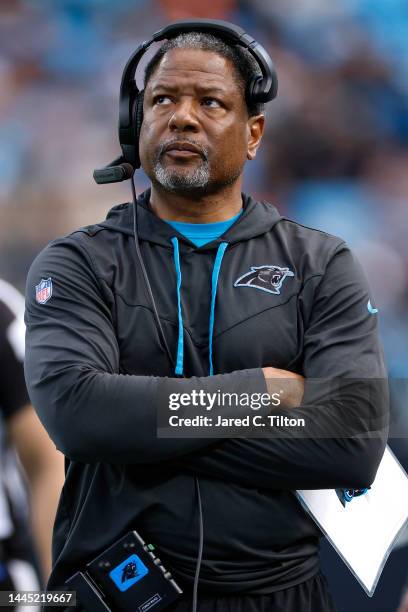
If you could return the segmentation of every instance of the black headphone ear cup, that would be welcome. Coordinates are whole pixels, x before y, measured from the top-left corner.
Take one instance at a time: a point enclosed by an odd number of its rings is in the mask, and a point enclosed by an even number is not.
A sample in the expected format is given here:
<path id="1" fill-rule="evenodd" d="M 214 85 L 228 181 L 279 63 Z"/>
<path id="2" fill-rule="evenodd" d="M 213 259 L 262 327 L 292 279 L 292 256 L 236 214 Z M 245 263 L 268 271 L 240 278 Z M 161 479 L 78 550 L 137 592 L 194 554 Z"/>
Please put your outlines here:
<path id="1" fill-rule="evenodd" d="M 257 76 L 256 76 L 250 81 L 248 89 L 249 99 L 251 102 L 255 102 L 259 101 L 257 99 L 261 90 L 263 81 L 263 77 L 259 75 Z"/>
<path id="2" fill-rule="evenodd" d="M 277 75 L 274 68 L 271 73 L 271 82 L 270 91 L 269 95 L 265 95 L 264 88 L 264 78 L 260 75 L 255 76 L 249 83 L 248 88 L 246 93 L 248 101 L 254 103 L 264 103 L 276 97 L 278 88 L 278 84 Z"/>
<path id="3" fill-rule="evenodd" d="M 139 147 L 140 133 L 143 120 L 143 107 L 144 91 L 142 90 L 137 96 L 135 102 L 134 108 L 133 121 L 135 136 L 135 160 L 136 164 L 135 168 L 139 168 L 140 166 Z"/>

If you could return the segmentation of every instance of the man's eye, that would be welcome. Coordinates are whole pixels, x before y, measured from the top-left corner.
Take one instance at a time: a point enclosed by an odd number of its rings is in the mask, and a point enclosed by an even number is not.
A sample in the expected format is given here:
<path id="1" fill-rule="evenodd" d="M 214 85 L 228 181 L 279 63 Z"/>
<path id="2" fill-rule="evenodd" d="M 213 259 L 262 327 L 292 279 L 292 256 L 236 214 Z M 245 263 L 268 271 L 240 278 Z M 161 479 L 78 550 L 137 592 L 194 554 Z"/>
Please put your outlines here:
<path id="1" fill-rule="evenodd" d="M 202 101 L 203 105 L 212 108 L 217 108 L 221 107 L 221 103 L 216 99 L 211 97 L 204 97 Z"/>
<path id="2" fill-rule="evenodd" d="M 153 99 L 154 104 L 162 105 L 166 105 L 171 103 L 171 98 L 170 100 L 169 96 L 163 95 L 158 95 Z"/>

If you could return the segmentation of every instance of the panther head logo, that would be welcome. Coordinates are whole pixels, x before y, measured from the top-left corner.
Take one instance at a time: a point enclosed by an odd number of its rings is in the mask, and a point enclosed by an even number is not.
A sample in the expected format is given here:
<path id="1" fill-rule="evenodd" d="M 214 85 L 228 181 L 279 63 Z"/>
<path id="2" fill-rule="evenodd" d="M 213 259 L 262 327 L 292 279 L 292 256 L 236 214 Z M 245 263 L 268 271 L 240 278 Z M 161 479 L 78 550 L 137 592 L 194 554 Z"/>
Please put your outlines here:
<path id="1" fill-rule="evenodd" d="M 251 270 L 236 280 L 233 287 L 247 286 L 262 290 L 271 293 L 279 295 L 284 280 L 288 277 L 293 277 L 294 273 L 286 267 L 281 267 L 274 265 L 265 265 L 261 266 L 251 266 Z"/>
<path id="2" fill-rule="evenodd" d="M 124 567 L 122 571 L 122 575 L 121 580 L 122 583 L 133 578 L 137 576 L 138 575 L 136 563 L 132 562 L 127 563 Z"/>

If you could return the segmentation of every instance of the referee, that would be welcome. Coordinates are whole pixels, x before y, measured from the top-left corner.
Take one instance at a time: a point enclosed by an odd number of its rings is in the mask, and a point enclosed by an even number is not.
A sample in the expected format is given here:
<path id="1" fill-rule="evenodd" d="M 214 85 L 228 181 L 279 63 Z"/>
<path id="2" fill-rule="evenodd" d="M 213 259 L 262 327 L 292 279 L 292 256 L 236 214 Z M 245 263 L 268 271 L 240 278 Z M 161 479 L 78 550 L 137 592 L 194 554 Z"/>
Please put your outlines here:
<path id="1" fill-rule="evenodd" d="M 0 591 L 17 590 L 39 590 L 47 579 L 51 568 L 51 534 L 58 499 L 63 482 L 63 456 L 57 452 L 38 419 L 28 397 L 24 379 L 23 363 L 24 355 L 24 297 L 12 286 L 0 278 L 0 567 Z"/>
<path id="2" fill-rule="evenodd" d="M 283 218 L 270 202 L 257 202 L 241 191 L 244 164 L 255 158 L 264 130 L 265 118 L 262 105 L 249 103 L 244 93 L 259 69 L 251 54 L 214 34 L 188 31 L 162 44 L 146 68 L 140 147 L 142 165 L 152 184 L 137 200 L 137 227 L 140 248 L 164 335 L 159 334 L 156 317 L 135 248 L 132 204 L 115 205 L 104 220 L 52 241 L 36 258 L 28 274 L 26 298 L 27 351 L 26 378 L 32 402 L 55 444 L 67 457 L 66 479 L 54 531 L 53 566 L 48 589 L 63 589 L 65 581 L 131 529 L 137 529 L 146 541 L 153 542 L 185 593 L 170 610 L 190 610 L 199 543 L 200 523 L 194 479 L 199 478 L 204 529 L 198 603 L 200 612 L 319 612 L 335 610 L 318 558 L 319 531 L 291 493 L 295 488 L 367 488 L 373 481 L 386 444 L 384 437 L 333 436 L 349 418 L 365 434 L 386 409 L 381 394 L 371 393 L 371 380 L 386 377 L 378 336 L 376 308 L 360 266 L 343 240 Z M 233 392 L 243 388 L 248 392 L 280 393 L 281 409 L 310 423 L 307 436 L 297 437 L 278 425 L 275 437 L 258 439 L 158 438 L 156 432 L 157 409 L 164 410 L 170 392 L 179 394 Z M 345 390 L 337 383 L 328 397 L 308 385 L 308 379 L 348 380 Z M 215 406 L 214 417 L 244 417 L 249 408 Z"/>

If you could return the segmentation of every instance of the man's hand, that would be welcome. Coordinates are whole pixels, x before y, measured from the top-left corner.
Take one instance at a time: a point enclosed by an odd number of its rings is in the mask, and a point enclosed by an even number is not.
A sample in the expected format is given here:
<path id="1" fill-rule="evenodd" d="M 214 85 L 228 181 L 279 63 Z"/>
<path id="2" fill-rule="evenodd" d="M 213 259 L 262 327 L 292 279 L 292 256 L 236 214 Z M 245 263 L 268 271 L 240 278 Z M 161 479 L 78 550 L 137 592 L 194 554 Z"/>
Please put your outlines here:
<path id="1" fill-rule="evenodd" d="M 400 602 L 397 612 L 408 612 L 408 589 L 404 594 Z"/>
<path id="2" fill-rule="evenodd" d="M 269 395 L 279 394 L 281 399 L 280 408 L 292 408 L 300 405 L 303 397 L 304 389 L 304 377 L 289 371 L 272 367 L 266 367 L 262 368 L 265 378 Z"/>

